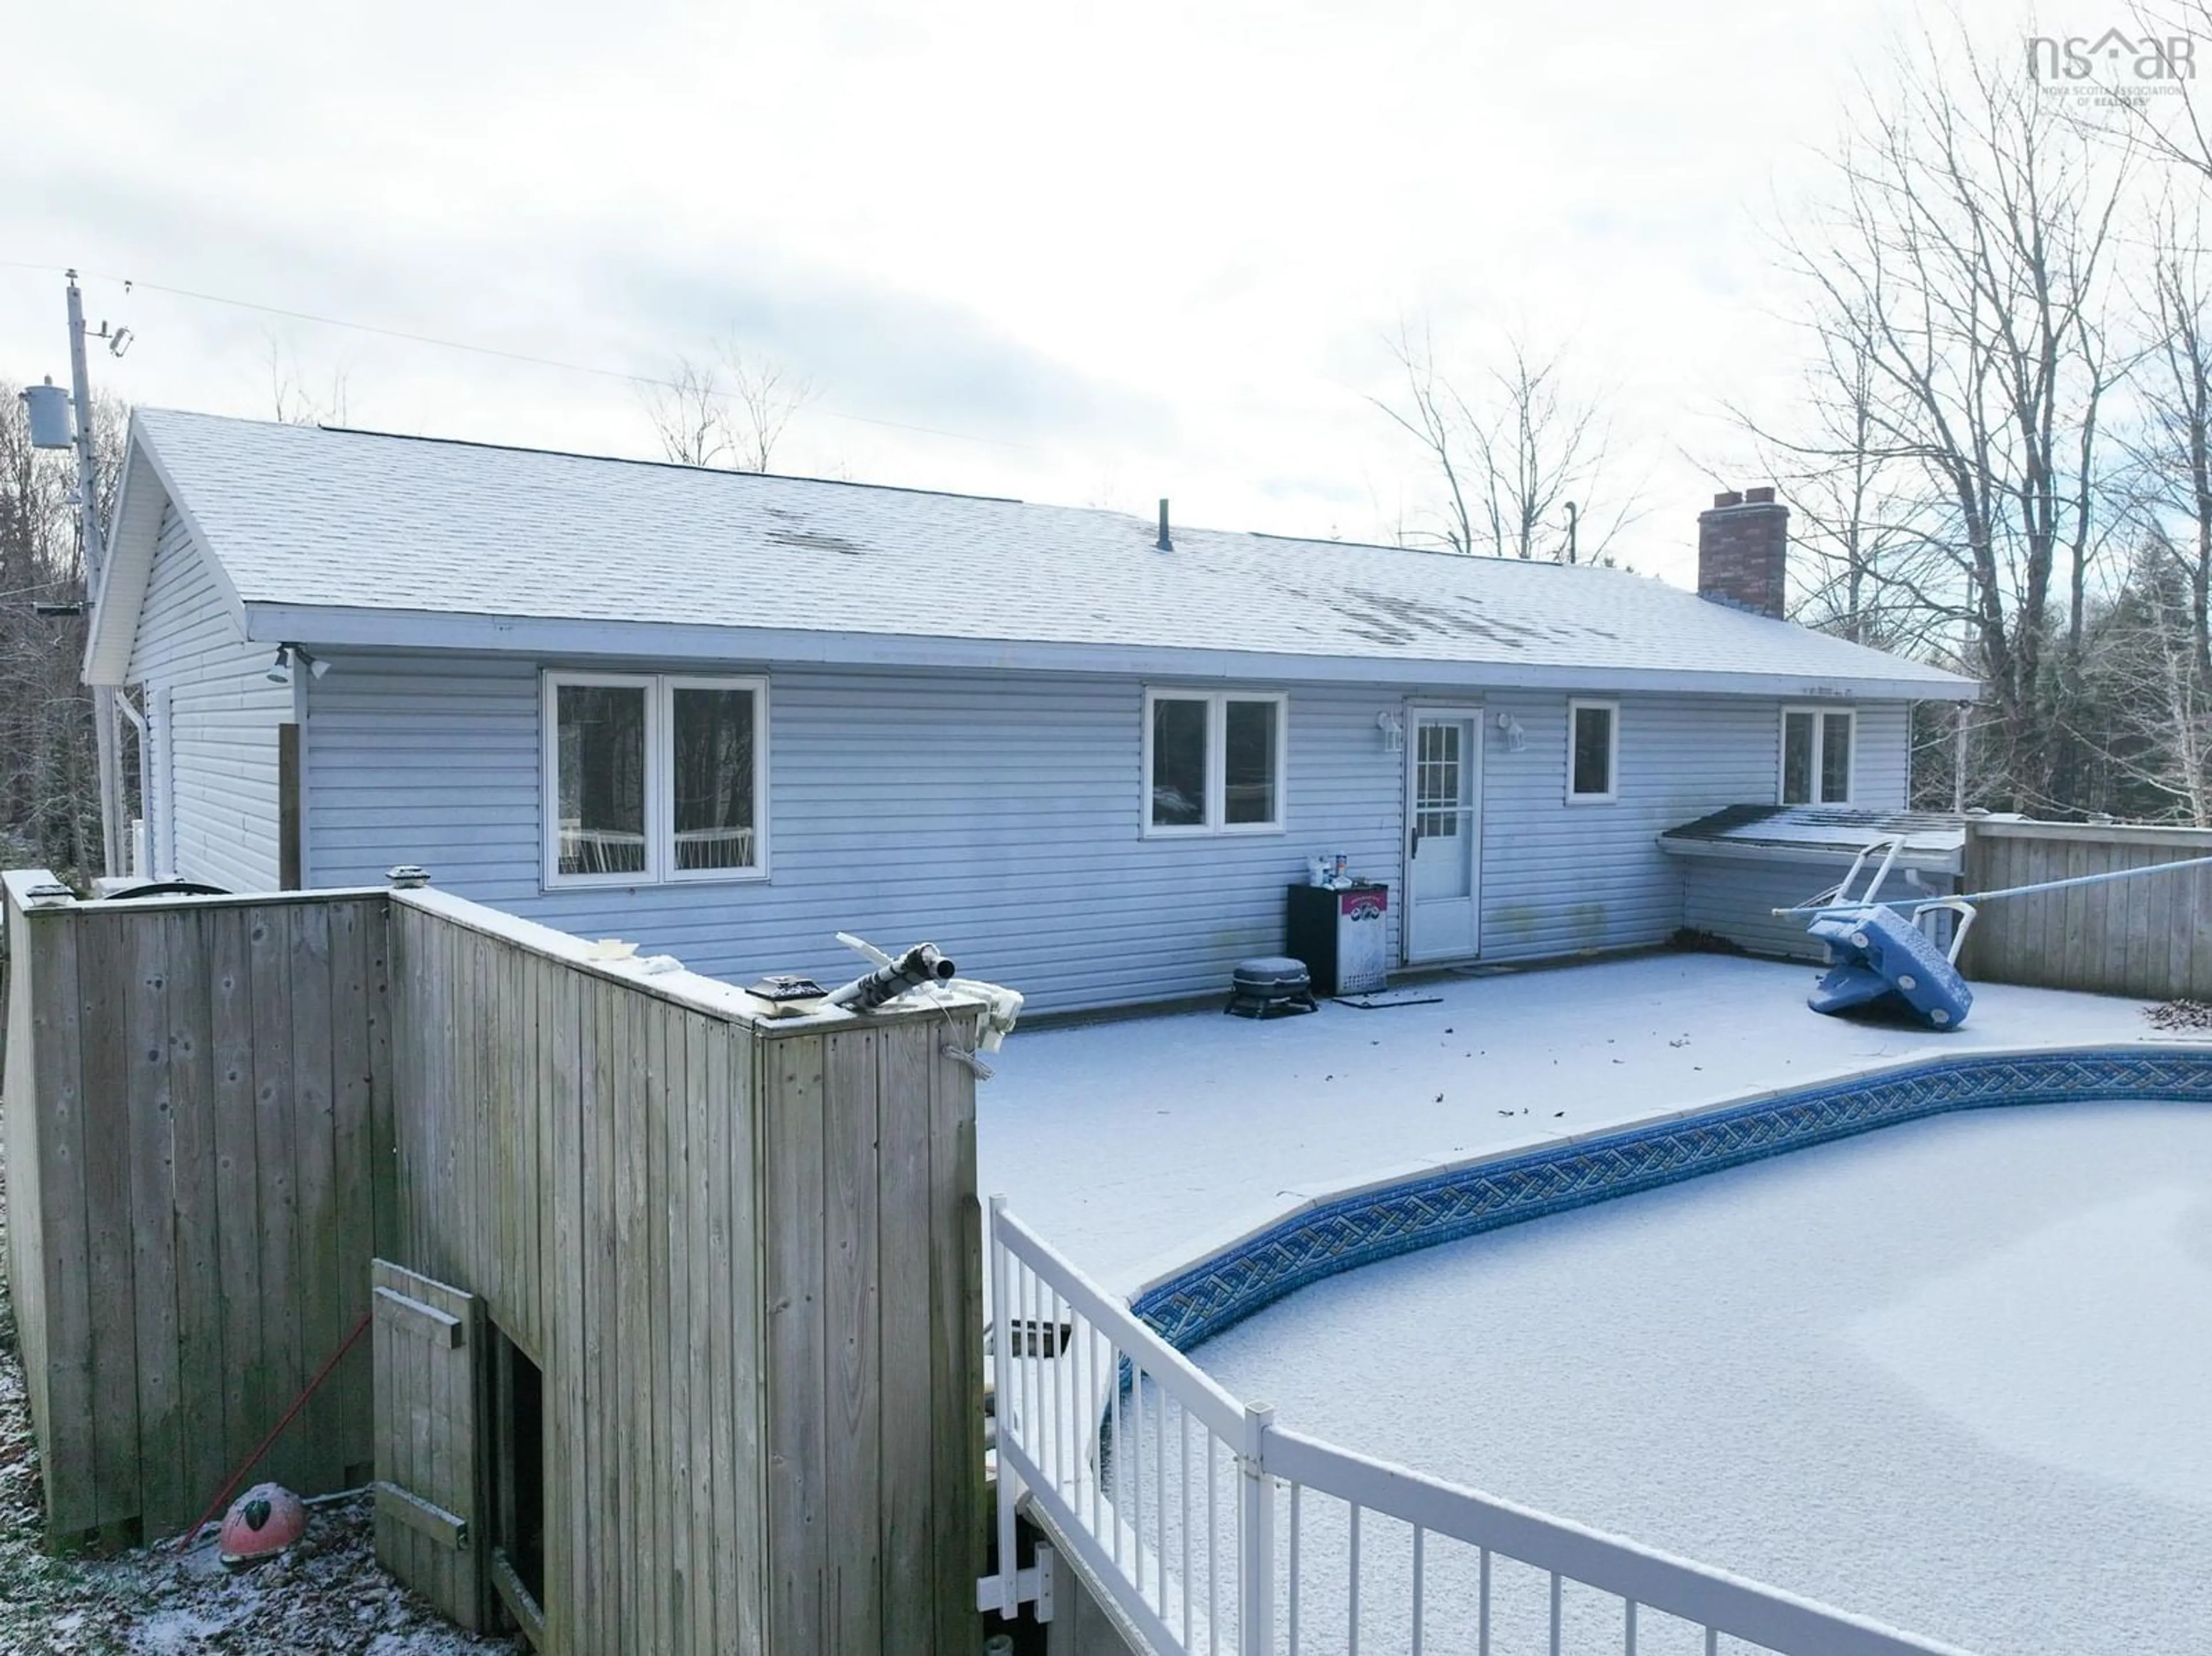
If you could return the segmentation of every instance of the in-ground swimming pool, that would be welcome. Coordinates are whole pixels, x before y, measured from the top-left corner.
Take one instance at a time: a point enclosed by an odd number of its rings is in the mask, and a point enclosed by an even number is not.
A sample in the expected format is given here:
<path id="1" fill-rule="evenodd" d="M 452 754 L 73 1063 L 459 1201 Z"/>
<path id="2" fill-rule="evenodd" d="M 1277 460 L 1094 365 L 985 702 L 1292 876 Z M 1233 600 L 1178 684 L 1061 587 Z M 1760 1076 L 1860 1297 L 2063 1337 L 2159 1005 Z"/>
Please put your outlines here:
<path id="1" fill-rule="evenodd" d="M 1286 1425 L 1985 1653 L 2178 1656 L 2212 1646 L 2212 1105 L 2077 1103 L 1982 1110 L 1905 1124 L 1403 1256 L 1315 1284 L 1197 1348 L 1193 1356 L 1239 1396 L 1268 1398 Z"/>

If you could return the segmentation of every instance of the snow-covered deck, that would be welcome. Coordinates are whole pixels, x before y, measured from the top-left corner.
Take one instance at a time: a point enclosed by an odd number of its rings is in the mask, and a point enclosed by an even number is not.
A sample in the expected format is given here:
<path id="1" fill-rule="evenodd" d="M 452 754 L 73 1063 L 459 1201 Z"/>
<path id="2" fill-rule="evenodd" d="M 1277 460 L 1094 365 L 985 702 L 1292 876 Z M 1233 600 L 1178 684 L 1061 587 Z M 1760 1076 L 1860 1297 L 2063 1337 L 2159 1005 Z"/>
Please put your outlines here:
<path id="1" fill-rule="evenodd" d="M 1437 1004 L 1364 1011 L 1328 1002 L 1318 1015 L 1255 1022 L 1206 1010 L 1016 1034 L 998 1061 L 999 1077 L 978 1091 L 980 1180 L 1097 1280 L 1123 1293 L 1311 1198 L 1481 1154 L 1551 1143 L 1709 1104 L 1949 1053 L 2156 1040 L 2136 1001 L 1980 984 L 1968 1026 L 1944 1034 L 1818 1016 L 1803 1005 L 1811 968 L 1717 955 L 1665 954 L 1552 970 L 1440 978 L 1419 987 Z"/>

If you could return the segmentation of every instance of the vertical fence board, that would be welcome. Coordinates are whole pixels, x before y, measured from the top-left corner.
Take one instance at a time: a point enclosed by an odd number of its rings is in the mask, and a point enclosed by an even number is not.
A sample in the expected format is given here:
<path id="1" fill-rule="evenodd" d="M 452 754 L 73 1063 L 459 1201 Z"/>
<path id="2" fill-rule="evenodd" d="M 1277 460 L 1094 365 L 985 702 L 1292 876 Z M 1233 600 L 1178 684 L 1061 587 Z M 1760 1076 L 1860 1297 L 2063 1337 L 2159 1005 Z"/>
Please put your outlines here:
<path id="1" fill-rule="evenodd" d="M 103 1526 L 137 1520 L 142 1512 L 136 1312 L 133 1301 L 131 1157 L 125 1085 L 127 1032 L 123 1028 L 132 961 L 128 938 L 112 927 L 82 923 L 77 928 L 82 1049 L 82 1131 L 91 1302 L 92 1416 L 96 1429 L 96 1522 Z"/>
<path id="2" fill-rule="evenodd" d="M 2171 912 L 2161 883 L 2170 890 L 2179 883 L 2172 876 L 2163 879 L 2139 878 L 2125 883 L 2130 895 L 2129 993 L 2148 996 L 2165 980 L 2165 964 L 2169 953 L 2166 936 Z M 2159 859 L 2146 847 L 2128 848 L 2128 867 L 2154 867 Z"/>
<path id="3" fill-rule="evenodd" d="M 738 1394 L 734 1358 L 732 1304 L 732 1234 L 737 1193 L 732 1138 L 742 1124 L 734 1119 L 738 1103 L 729 1094 L 728 1039 L 720 1026 L 710 1022 L 702 1027 L 702 1050 L 695 1055 L 694 1071 L 706 1147 L 703 1181 L 715 1194 L 706 1208 L 705 1283 L 708 1395 L 718 1401 L 708 1415 L 711 1547 L 706 1582 L 712 1614 L 705 1632 L 717 1652 L 738 1647 L 741 1641 L 736 1569 L 738 1548 L 735 1521 L 738 1499 L 734 1455 L 735 1416 L 744 1402 Z"/>
<path id="4" fill-rule="evenodd" d="M 264 1365 L 258 1360 L 264 1340 L 261 1281 L 261 1187 L 255 1128 L 253 1017 L 246 915 L 234 907 L 206 910 L 216 1205 L 223 1350 L 224 1444 L 252 1443 L 274 1423 L 283 1402 L 271 1397 Z"/>
<path id="5" fill-rule="evenodd" d="M 823 1313 L 828 1448 L 825 1504 L 831 1648 L 874 1651 L 883 1644 L 879 1584 L 881 1453 L 878 1240 L 878 1034 L 869 1028 L 827 1034 L 824 1094 L 824 1181 Z"/>
<path id="6" fill-rule="evenodd" d="M 558 1281 L 548 1288 L 544 1315 L 554 1351 L 545 1376 L 549 1413 L 555 1425 L 549 1465 L 569 1469 L 565 1502 L 549 1498 L 547 1577 L 572 1586 L 569 1592 L 549 1595 L 549 1641 L 562 1651 L 586 1648 L 577 1602 L 587 1588 L 585 1567 L 592 1550 L 591 1513 L 592 1481 L 588 1475 L 585 1341 L 591 1309 L 585 1287 L 585 1244 L 590 1174 L 583 1096 L 590 1059 L 583 1034 L 579 980 L 572 972 L 544 968 L 553 1037 L 552 1177 L 558 1192 L 552 1210 L 552 1253 L 558 1262 Z M 548 1479 L 549 1497 L 562 1484 L 557 1475 Z"/>
<path id="7" fill-rule="evenodd" d="M 629 1512 L 617 1457 L 625 1410 L 617 1362 L 622 1313 L 617 1265 L 621 1172 L 617 1101 L 621 1095 L 617 1033 L 613 1026 L 615 997 L 595 980 L 582 983 L 583 1030 L 589 1040 L 586 1120 L 591 1170 L 586 1285 L 586 1404 L 594 1424 L 587 1442 L 586 1495 L 603 1522 L 628 1533 Z M 586 1549 L 593 1579 L 591 1625 L 594 1648 L 618 1647 L 618 1633 L 628 1626 L 621 1548 Z"/>
<path id="8" fill-rule="evenodd" d="M 374 1259 L 373 1090 L 370 1048 L 371 914 L 367 904 L 338 901 L 329 907 L 331 1090 L 336 1228 L 331 1326 L 336 1342 L 345 1338 L 370 1310 L 371 1276 L 367 1261 Z M 363 1429 L 374 1407 L 368 1355 L 356 1347 L 326 1384 L 331 1398 L 330 1431 L 337 1443 L 338 1477 L 355 1484 L 372 1453 Z"/>
<path id="9" fill-rule="evenodd" d="M 927 1360 L 938 1336 L 931 1294 L 931 1249 L 921 1241 L 931 1235 L 930 1111 L 906 1101 L 929 1102 L 934 1031 L 923 1026 L 887 1030 L 878 1046 L 881 1150 L 878 1175 L 881 1411 L 883 1449 L 880 1544 L 884 1580 L 921 1586 L 934 1580 L 933 1530 L 936 1521 L 938 1485 L 933 1471 L 932 1363 Z M 885 1618 L 883 1648 L 886 1656 L 930 1656 L 939 1635 L 933 1599 Z M 963 1475 L 957 1464 L 945 1467 L 948 1482 Z"/>
<path id="10" fill-rule="evenodd" d="M 185 1504 L 182 1425 L 179 1411 L 178 1334 L 171 1096 L 167 1049 L 166 942 L 161 925 L 143 924 L 137 916 L 106 915 L 94 922 L 97 929 L 121 931 L 120 949 L 131 961 L 124 1022 L 127 1044 L 123 1134 L 129 1146 L 131 1301 L 135 1314 L 140 1473 L 144 1517 L 152 1526 Z"/>
<path id="11" fill-rule="evenodd" d="M 135 1407 L 118 1417 L 95 1416 L 104 1393 L 96 1366 L 102 1315 L 100 1270 L 94 1252 L 90 1162 L 97 1149 L 88 1138 L 86 1059 L 80 1022 L 87 1005 L 80 980 L 81 929 L 60 916 L 25 916 L 18 922 L 10 993 L 21 996 L 27 1010 L 9 1041 L 10 1085 L 31 1089 L 30 1096 L 9 1095 L 11 1146 L 18 1147 L 33 1119 L 32 1097 L 38 1100 L 35 1163 L 10 1160 L 11 1183 L 35 1167 L 37 1201 L 11 1216 L 12 1228 L 38 1222 L 38 1304 L 16 1306 L 19 1320 L 45 1313 L 22 1342 L 26 1362 L 39 1365 L 30 1380 L 36 1417 L 45 1425 L 45 1485 L 49 1532 L 59 1537 L 90 1530 L 121 1513 L 122 1465 L 100 1478 L 99 1458 L 135 1463 Z M 101 1432 L 130 1435 L 128 1461 L 98 1442 Z"/>
<path id="12" fill-rule="evenodd" d="M 393 1104 L 399 1083 L 390 968 L 397 918 L 388 902 L 377 902 L 364 909 L 367 1059 L 369 1092 L 371 1234 L 376 1250 L 387 1252 L 398 1247 L 397 1140 Z"/>
<path id="13" fill-rule="evenodd" d="M 2063 907 L 2067 919 L 2057 947 L 2043 950 L 2033 961 L 2038 982 L 2054 984 L 2064 981 L 2068 962 L 2080 959 L 2087 947 L 2090 907 L 2096 899 L 2091 888 L 2075 887 L 2054 896 Z M 2090 866 L 2088 848 L 2080 845 L 2058 846 L 2049 842 L 2014 840 L 1998 842 L 2013 849 L 2015 878 L 2007 883 L 2033 883 L 2086 873 Z"/>
<path id="14" fill-rule="evenodd" d="M 340 1340 L 337 1136 L 333 1105 L 331 923 L 329 907 L 320 904 L 289 905 L 282 913 L 291 925 L 293 1096 L 296 1116 L 295 1153 L 299 1212 L 296 1240 L 301 1296 L 301 1360 L 304 1385 L 334 1355 Z M 298 1443 L 307 1487 L 325 1489 L 342 1485 L 345 1470 L 337 1450 L 337 1402 L 326 1387 L 312 1397 L 306 1408 L 307 1430 Z"/>
<path id="15" fill-rule="evenodd" d="M 763 1186 L 766 1100 L 757 1083 L 761 1043 L 731 1028 L 718 1030 L 717 1049 L 709 1068 L 720 1115 L 727 1118 L 728 1188 L 730 1407 L 725 1416 L 731 1437 L 731 1490 L 722 1572 L 734 1601 L 735 1637 L 725 1636 L 725 1648 L 764 1649 L 767 1637 L 767 1498 L 764 1240 Z"/>
<path id="16" fill-rule="evenodd" d="M 981 1215 L 976 1190 L 973 1072 L 936 1052 L 934 1036 L 927 1024 L 908 1028 L 907 1038 L 928 1041 L 931 1211 L 929 1230 L 932 1319 L 932 1441 L 941 1451 L 934 1463 L 939 1516 L 934 1535 L 939 1648 L 952 1648 L 973 1636 L 975 1619 L 972 1598 L 945 1591 L 951 1582 L 974 1582 L 983 1561 L 982 1426 Z"/>
<path id="17" fill-rule="evenodd" d="M 300 1267 L 298 1188 L 293 1040 L 292 950 L 283 909 L 271 906 L 249 909 L 247 934 L 252 978 L 257 1149 L 262 1180 L 261 1281 L 264 1295 L 264 1356 L 270 1398 L 282 1410 L 307 1379 L 302 1365 L 305 1283 Z M 276 1443 L 264 1465 L 264 1475 L 297 1488 L 306 1485 L 308 1461 L 294 1434 Z"/>
<path id="18" fill-rule="evenodd" d="M 711 1280 L 715 1264 L 710 1220 L 724 1200 L 724 1180 L 715 1174 L 711 1117 L 717 1102 L 710 1094 L 708 1052 L 716 1032 L 705 1019 L 688 1012 L 681 1016 L 687 1083 L 684 1093 L 685 1224 L 682 1247 L 685 1262 L 686 1297 L 678 1315 L 677 1361 L 686 1371 L 690 1555 L 688 1571 L 690 1648 L 698 1656 L 718 1656 L 714 1603 L 714 1418 L 730 1401 L 713 1387 Z"/>
<path id="19" fill-rule="evenodd" d="M 2200 870 L 2192 870 L 2176 876 L 2160 877 L 2169 883 L 2164 957 L 2156 966 L 2161 981 L 2174 986 L 2172 992 L 2185 995 L 2190 992 L 2191 937 L 2195 925 L 2195 907 Z"/>
<path id="20" fill-rule="evenodd" d="M 662 1491 L 663 1647 L 673 1652 L 690 1649 L 690 1393 L 688 1356 L 688 1200 L 685 1168 L 688 1130 L 686 1043 L 682 1013 L 665 1005 L 654 1005 L 649 1011 L 654 1023 L 660 1116 L 656 1138 L 662 1149 L 660 1195 L 654 1208 L 657 1271 L 655 1351 L 659 1426 L 657 1480 Z"/>
<path id="21" fill-rule="evenodd" d="M 615 1041 L 616 1146 L 618 1161 L 615 1251 L 618 1317 L 615 1353 L 621 1397 L 617 1468 L 622 1487 L 624 1529 L 633 1542 L 620 1550 L 624 1633 L 642 1647 L 652 1611 L 647 1600 L 649 1560 L 639 1557 L 652 1544 L 644 1463 L 649 1450 L 650 1367 L 647 1343 L 649 1331 L 649 1251 L 644 1235 L 646 1171 L 644 1163 L 645 1062 L 639 1038 L 640 1010 L 635 1000 L 609 987 L 609 1019 Z"/>
<path id="22" fill-rule="evenodd" d="M 823 1611 L 827 1515 L 823 1507 L 825 1334 L 823 1313 L 823 1105 L 824 1079 L 822 1046 L 817 1041 L 782 1038 L 766 1043 L 763 1059 L 766 1157 L 758 1191 L 766 1211 L 763 1293 L 767 1305 L 769 1606 L 768 1648 L 807 1652 L 828 1647 Z"/>
<path id="23" fill-rule="evenodd" d="M 167 1015 L 170 1087 L 178 1359 L 178 1416 L 180 1436 L 180 1497 L 194 1514 L 221 1489 L 231 1464 L 225 1433 L 226 1356 L 223 1337 L 223 1287 L 220 1274 L 221 1219 L 217 1186 L 218 1137 L 211 1051 L 212 1001 L 209 915 L 205 911 L 177 910 L 149 916 L 145 925 L 161 929 L 167 978 Z"/>

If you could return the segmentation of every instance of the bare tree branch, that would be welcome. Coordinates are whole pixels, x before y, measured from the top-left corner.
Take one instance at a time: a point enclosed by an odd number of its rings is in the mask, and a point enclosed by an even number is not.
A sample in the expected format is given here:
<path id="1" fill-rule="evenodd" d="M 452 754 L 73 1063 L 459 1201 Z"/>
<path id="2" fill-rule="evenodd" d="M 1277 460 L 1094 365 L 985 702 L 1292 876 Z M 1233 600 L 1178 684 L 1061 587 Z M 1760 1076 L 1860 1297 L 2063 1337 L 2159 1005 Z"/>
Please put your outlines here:
<path id="1" fill-rule="evenodd" d="M 811 383 L 779 362 L 749 354 L 727 339 L 714 343 L 707 360 L 680 358 L 671 367 L 663 383 L 641 386 L 640 400 L 665 458 L 676 464 L 755 472 L 769 470 L 778 446 L 793 420 L 818 394 Z"/>
<path id="2" fill-rule="evenodd" d="M 1401 540 L 1439 542 L 1455 551 L 1528 559 L 1607 561 L 1609 544 L 1636 513 L 1635 491 L 1614 491 L 1606 479 L 1610 434 L 1595 403 L 1574 394 L 1564 351 L 1539 351 L 1517 334 L 1507 336 L 1494 358 L 1470 373 L 1454 379 L 1437 369 L 1431 327 L 1425 321 L 1417 330 L 1405 322 L 1387 345 L 1405 378 L 1401 400 L 1368 399 L 1419 445 L 1433 466 L 1443 499 L 1431 513 L 1442 529 L 1401 531 Z"/>

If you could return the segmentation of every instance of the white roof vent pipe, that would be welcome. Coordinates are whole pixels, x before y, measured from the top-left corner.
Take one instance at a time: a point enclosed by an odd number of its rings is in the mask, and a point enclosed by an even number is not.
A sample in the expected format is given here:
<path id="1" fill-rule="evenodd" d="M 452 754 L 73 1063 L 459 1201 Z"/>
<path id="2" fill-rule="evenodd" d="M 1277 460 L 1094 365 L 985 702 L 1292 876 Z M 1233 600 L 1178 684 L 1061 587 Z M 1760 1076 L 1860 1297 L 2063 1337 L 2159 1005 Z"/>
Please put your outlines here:
<path id="1" fill-rule="evenodd" d="M 1170 551 L 1174 549 L 1170 531 L 1170 500 L 1164 497 L 1159 500 L 1158 549 L 1164 551 Z"/>
<path id="2" fill-rule="evenodd" d="M 74 436 L 69 394 L 64 388 L 54 385 L 49 375 L 41 385 L 26 387 L 20 394 L 27 407 L 32 446 L 46 450 L 65 449 L 73 446 Z"/>

